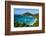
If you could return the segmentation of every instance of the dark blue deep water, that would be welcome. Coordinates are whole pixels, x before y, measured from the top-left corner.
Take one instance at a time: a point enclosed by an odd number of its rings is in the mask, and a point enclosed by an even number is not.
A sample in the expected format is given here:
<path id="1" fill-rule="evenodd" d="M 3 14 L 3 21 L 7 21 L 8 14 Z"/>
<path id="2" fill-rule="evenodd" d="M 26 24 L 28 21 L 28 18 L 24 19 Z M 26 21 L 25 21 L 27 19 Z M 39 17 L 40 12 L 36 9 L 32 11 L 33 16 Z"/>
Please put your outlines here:
<path id="1" fill-rule="evenodd" d="M 23 23 L 27 23 L 25 24 L 30 23 L 32 24 L 35 20 L 36 19 L 32 16 L 28 16 L 18 15 L 14 15 L 14 22 Z"/>

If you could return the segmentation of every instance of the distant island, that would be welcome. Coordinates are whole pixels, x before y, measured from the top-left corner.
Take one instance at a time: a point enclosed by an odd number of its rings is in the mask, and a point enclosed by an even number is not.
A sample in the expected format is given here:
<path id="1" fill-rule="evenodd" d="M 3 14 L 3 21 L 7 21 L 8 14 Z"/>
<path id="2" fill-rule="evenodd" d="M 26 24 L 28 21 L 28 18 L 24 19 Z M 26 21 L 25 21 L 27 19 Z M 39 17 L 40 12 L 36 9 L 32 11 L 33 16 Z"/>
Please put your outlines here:
<path id="1" fill-rule="evenodd" d="M 32 14 L 28 12 L 21 15 L 28 16 L 32 16 L 38 18 L 39 18 L 39 14 Z"/>

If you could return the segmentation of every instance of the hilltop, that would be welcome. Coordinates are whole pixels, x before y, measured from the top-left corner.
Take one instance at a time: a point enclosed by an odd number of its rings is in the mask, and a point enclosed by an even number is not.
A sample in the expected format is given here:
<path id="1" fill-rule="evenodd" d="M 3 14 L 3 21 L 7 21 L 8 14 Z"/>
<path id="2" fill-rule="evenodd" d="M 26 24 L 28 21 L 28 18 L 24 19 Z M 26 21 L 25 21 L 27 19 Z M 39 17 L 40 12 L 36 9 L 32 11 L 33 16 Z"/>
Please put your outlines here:
<path id="1" fill-rule="evenodd" d="M 27 12 L 21 15 L 28 16 L 32 16 L 38 18 L 39 16 L 39 14 L 33 14 L 31 13 Z"/>

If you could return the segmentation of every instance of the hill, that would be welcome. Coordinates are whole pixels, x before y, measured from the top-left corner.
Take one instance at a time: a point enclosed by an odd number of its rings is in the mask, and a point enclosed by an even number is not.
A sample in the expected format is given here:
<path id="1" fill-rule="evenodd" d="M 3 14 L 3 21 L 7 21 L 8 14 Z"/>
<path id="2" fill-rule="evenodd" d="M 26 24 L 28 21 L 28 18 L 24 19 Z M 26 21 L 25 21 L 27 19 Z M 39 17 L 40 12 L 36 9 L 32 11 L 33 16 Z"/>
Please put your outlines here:
<path id="1" fill-rule="evenodd" d="M 32 16 L 38 18 L 39 16 L 39 14 L 32 14 L 28 12 L 21 15 L 28 16 Z"/>

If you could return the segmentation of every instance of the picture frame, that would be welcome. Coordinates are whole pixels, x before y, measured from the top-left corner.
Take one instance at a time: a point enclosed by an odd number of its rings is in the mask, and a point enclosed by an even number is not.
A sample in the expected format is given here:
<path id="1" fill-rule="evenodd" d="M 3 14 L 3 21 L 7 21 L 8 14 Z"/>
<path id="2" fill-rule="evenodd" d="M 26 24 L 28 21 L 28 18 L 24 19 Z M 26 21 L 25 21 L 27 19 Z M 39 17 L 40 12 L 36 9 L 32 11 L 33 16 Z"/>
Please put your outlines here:
<path id="1" fill-rule="evenodd" d="M 15 1 L 5 1 L 5 35 L 12 35 L 25 34 L 31 34 L 40 33 L 44 33 L 45 31 L 45 4 L 43 3 L 29 2 L 25 2 Z M 30 28 L 31 27 L 26 27 L 22 28 L 24 27 L 18 28 L 15 27 L 15 30 L 13 27 L 13 16 L 14 18 L 13 14 L 14 10 L 13 12 L 14 7 L 15 9 L 18 8 L 23 8 L 21 7 L 26 8 L 27 11 L 27 8 L 34 8 L 34 9 L 37 8 L 39 9 L 39 14 L 40 18 L 39 16 L 39 21 L 40 25 L 39 23 L 40 26 L 37 27 L 37 25 L 34 30 L 34 27 Z M 21 5 L 21 6 L 20 7 L 20 5 Z M 32 6 L 33 6 L 34 7 L 32 7 Z M 40 11 L 41 11 L 41 12 L 40 13 Z M 15 14 L 16 14 L 16 13 L 15 12 Z M 41 17 L 41 15 L 42 15 L 42 16 Z M 16 17 L 15 16 L 15 18 L 16 18 Z"/>

